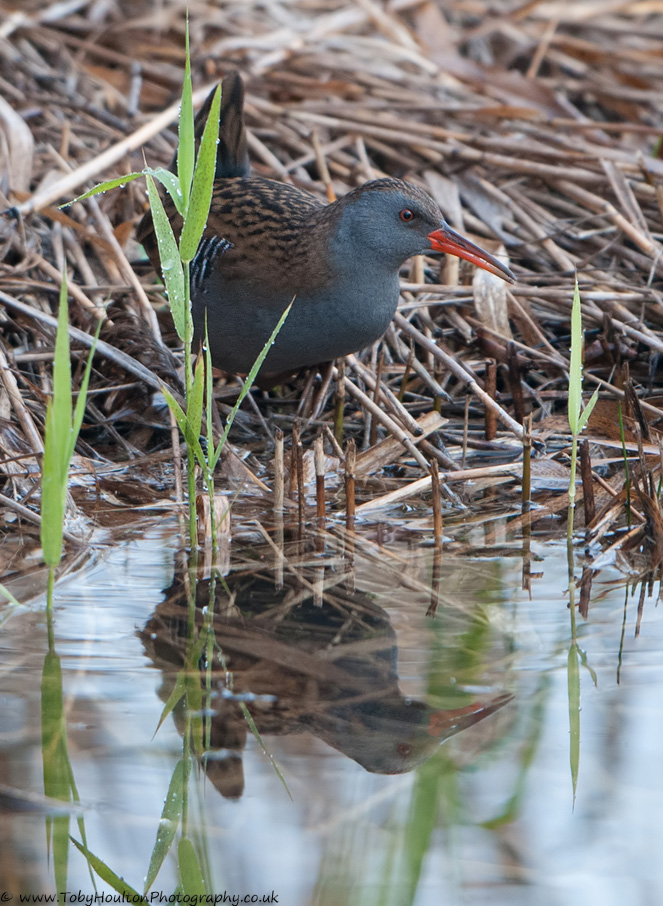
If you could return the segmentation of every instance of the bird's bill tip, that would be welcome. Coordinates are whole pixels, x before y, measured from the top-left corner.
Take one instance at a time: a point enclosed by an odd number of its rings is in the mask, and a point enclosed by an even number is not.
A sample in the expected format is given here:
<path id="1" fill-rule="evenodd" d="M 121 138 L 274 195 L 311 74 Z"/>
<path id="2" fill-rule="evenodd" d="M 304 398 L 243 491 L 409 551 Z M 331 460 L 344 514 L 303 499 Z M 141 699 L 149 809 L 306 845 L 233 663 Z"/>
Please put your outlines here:
<path id="1" fill-rule="evenodd" d="M 502 263 L 496 258 L 475 244 L 452 229 L 445 222 L 442 226 L 428 235 L 432 250 L 452 254 L 512 283 L 516 283 L 516 278 L 507 266 Z"/>

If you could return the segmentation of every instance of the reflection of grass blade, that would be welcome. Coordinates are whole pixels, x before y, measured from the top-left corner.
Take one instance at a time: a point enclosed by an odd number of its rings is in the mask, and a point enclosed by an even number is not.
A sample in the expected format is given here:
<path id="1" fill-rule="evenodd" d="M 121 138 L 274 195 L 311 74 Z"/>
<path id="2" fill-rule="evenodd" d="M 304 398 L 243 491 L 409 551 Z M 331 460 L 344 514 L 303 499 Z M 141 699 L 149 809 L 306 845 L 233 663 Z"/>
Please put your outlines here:
<path id="1" fill-rule="evenodd" d="M 430 849 L 441 796 L 454 813 L 457 809 L 457 778 L 454 770 L 445 771 L 440 769 L 447 766 L 443 758 L 433 758 L 418 769 L 410 806 L 410 813 L 404 837 L 405 851 L 405 872 L 408 889 L 403 902 L 413 903 L 418 889 L 424 860 Z M 452 821 L 451 815 L 447 814 L 447 820 Z M 399 878 L 398 882 L 403 883 L 404 878 Z"/>
<path id="2" fill-rule="evenodd" d="M 531 697 L 532 703 L 532 709 L 525 729 L 524 744 L 521 748 L 519 756 L 518 773 L 513 793 L 502 810 L 494 817 L 482 823 L 481 826 L 491 830 L 499 828 L 516 820 L 521 812 L 522 799 L 526 791 L 530 770 L 538 751 L 544 725 L 545 711 L 545 705 L 549 695 L 550 683 L 549 677 L 545 676 L 541 678 L 539 686 Z"/>
<path id="3" fill-rule="evenodd" d="M 71 801 L 71 788 L 70 783 L 71 769 L 67 750 L 61 667 L 60 659 L 54 651 L 49 651 L 46 655 L 42 675 L 41 696 L 42 750 L 44 792 L 47 797 L 67 802 Z M 47 837 L 49 848 L 52 847 L 56 886 L 56 890 L 66 890 L 69 837 L 69 815 L 46 818 Z"/>
<path id="4" fill-rule="evenodd" d="M 183 894 L 190 896 L 194 895 L 203 896 L 207 893 L 203 877 L 193 844 L 189 838 L 185 837 L 180 839 L 178 846 L 178 859 L 181 887 Z"/>
<path id="5" fill-rule="evenodd" d="M 129 902 L 133 904 L 148 901 L 143 897 L 122 878 L 116 874 L 100 859 L 88 850 L 88 848 L 72 837 L 71 841 L 86 859 L 90 868 L 94 870 L 98 876 L 114 890 L 120 894 Z"/>
<path id="6" fill-rule="evenodd" d="M 183 759 L 179 759 L 175 766 L 162 812 L 155 843 L 152 853 L 144 887 L 144 893 L 148 891 L 157 876 L 162 864 L 172 845 L 182 813 L 183 800 L 184 766 Z"/>
<path id="7" fill-rule="evenodd" d="M 186 690 L 185 677 L 185 671 L 180 671 L 177 675 L 174 686 L 164 706 L 156 729 L 154 735 L 157 733 L 164 721 L 177 705 L 184 695 Z"/>
<path id="8" fill-rule="evenodd" d="M 226 419 L 226 423 L 223 434 L 215 450 L 210 462 L 210 466 L 212 470 L 215 468 L 235 417 L 243 400 L 249 391 L 262 364 L 283 325 L 289 313 L 294 301 L 294 296 L 290 303 L 284 311 L 266 343 L 258 356 L 245 381 L 239 396 L 231 412 Z"/>
<path id="9" fill-rule="evenodd" d="M 203 692 L 201 684 L 200 660 L 207 641 L 201 634 L 197 639 L 189 638 L 185 662 L 186 707 L 187 711 L 191 745 L 193 750 L 197 756 L 201 756 L 204 750 L 203 733 Z"/>
<path id="10" fill-rule="evenodd" d="M 271 753 L 265 745 L 254 721 L 245 703 L 240 702 L 240 707 L 243 713 L 245 719 L 254 737 L 260 746 L 263 752 L 270 761 L 274 770 L 284 787 L 290 799 L 292 800 L 292 796 L 290 792 L 285 779 Z"/>
<path id="11" fill-rule="evenodd" d="M 569 711 L 570 741 L 570 763 L 574 804 L 576 795 L 579 766 L 580 742 L 580 697 L 579 650 L 577 645 L 574 641 L 569 648 L 568 663 L 568 689 Z"/>
<path id="12" fill-rule="evenodd" d="M 593 683 L 596 688 L 598 685 L 598 678 L 596 672 L 592 666 L 588 663 L 586 652 L 581 649 L 579 651 L 580 657 L 580 661 L 582 665 L 589 673 Z"/>

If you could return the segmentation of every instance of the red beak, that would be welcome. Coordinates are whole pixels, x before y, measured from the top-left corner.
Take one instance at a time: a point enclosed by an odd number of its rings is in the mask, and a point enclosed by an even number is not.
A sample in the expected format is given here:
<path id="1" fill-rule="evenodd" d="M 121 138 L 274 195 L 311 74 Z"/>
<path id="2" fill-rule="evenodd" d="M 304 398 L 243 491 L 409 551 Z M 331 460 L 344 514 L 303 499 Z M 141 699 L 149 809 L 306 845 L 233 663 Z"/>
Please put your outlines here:
<path id="1" fill-rule="evenodd" d="M 455 231 L 447 224 L 443 222 L 443 226 L 427 235 L 433 250 L 452 254 L 458 257 L 462 258 L 491 273 L 501 277 L 511 283 L 515 283 L 516 279 L 511 271 L 497 259 Z"/>

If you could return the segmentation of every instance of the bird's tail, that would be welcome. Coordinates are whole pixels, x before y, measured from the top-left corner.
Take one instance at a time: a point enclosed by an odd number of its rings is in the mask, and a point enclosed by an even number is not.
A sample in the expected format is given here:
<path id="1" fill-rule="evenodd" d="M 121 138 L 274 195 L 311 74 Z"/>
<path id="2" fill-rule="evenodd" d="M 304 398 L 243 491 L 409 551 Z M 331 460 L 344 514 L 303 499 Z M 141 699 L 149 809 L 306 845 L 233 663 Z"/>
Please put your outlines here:
<path id="1" fill-rule="evenodd" d="M 244 123 L 244 87 L 242 79 L 238 72 L 232 72 L 223 79 L 215 176 L 216 179 L 240 177 L 248 176 L 250 169 Z M 197 146 L 202 136 L 216 88 L 208 96 L 195 117 L 195 135 Z"/>

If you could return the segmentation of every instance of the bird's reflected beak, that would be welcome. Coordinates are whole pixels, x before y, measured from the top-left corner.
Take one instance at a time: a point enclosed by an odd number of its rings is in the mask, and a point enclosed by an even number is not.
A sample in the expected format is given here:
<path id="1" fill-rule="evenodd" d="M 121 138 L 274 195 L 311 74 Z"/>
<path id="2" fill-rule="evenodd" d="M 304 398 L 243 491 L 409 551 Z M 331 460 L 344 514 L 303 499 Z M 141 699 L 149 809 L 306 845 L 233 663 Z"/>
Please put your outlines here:
<path id="1" fill-rule="evenodd" d="M 444 223 L 441 227 L 428 235 L 432 250 L 448 253 L 464 259 L 489 272 L 501 277 L 511 283 L 515 283 L 516 279 L 512 272 L 496 258 L 452 229 L 448 224 Z"/>

